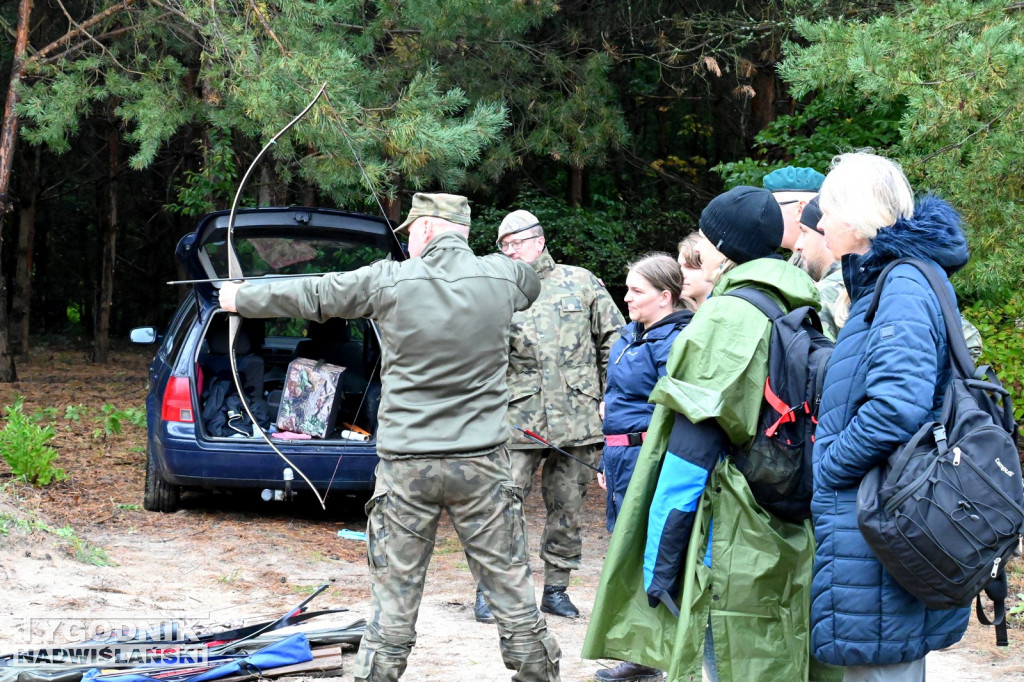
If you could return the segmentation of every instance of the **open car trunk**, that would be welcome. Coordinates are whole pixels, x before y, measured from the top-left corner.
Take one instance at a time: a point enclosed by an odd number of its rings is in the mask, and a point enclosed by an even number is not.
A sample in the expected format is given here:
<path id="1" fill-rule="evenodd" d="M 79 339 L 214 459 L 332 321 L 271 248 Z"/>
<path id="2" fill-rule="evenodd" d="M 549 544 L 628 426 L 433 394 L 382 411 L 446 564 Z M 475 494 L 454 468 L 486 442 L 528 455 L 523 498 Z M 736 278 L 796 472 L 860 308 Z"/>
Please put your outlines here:
<path id="1" fill-rule="evenodd" d="M 362 319 L 348 320 L 336 318 L 321 324 L 297 318 L 242 319 L 235 348 L 237 365 L 246 400 L 261 427 L 276 440 L 290 445 L 363 442 L 375 443 L 380 395 L 380 348 L 372 321 Z M 242 438 L 262 439 L 243 410 L 230 371 L 226 313 L 216 313 L 206 326 L 197 359 L 197 388 L 200 410 L 197 426 L 203 439 Z"/>
<path id="2" fill-rule="evenodd" d="M 375 441 L 380 390 L 378 337 L 370 320 L 333 319 L 321 324 L 295 318 L 243 319 L 235 349 L 239 372 L 244 375 L 245 399 L 266 432 L 281 432 L 289 444 Z M 381 259 L 405 257 L 386 219 L 331 209 L 292 207 L 239 210 L 232 238 L 244 274 L 253 287 L 277 277 L 307 276 L 353 270 Z M 240 403 L 229 369 L 226 313 L 215 311 L 205 325 L 197 361 L 197 392 L 200 406 L 199 433 L 203 439 L 259 437 Z M 191 277 L 199 279 L 194 289 L 204 309 L 217 308 L 218 281 L 228 277 L 227 254 L 228 211 L 206 215 L 195 232 L 181 240 L 176 253 Z"/>

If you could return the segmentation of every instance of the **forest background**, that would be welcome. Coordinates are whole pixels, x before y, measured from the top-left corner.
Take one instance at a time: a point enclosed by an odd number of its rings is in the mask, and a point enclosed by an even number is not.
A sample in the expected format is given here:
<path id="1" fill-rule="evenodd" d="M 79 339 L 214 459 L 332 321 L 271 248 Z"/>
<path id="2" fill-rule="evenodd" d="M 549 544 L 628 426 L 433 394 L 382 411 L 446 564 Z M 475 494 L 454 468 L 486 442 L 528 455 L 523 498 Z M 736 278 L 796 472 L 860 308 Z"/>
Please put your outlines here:
<path id="1" fill-rule="evenodd" d="M 954 280 L 966 314 L 984 333 L 986 356 L 1019 397 L 1024 379 L 1024 172 L 1024 2 L 1013 0 L 703 0 L 698 2 L 607 0 L 7 0 L 0 4 L 0 79 L 6 98 L 0 135 L 0 382 L 17 379 L 17 358 L 32 349 L 30 338 L 58 336 L 89 347 L 94 362 L 107 363 L 111 343 L 138 325 L 164 326 L 183 292 L 165 284 L 177 275 L 173 247 L 203 213 L 229 207 L 242 174 L 263 145 L 327 83 L 327 96 L 279 142 L 247 190 L 244 205 L 316 205 L 379 213 L 375 191 L 389 217 L 398 219 L 416 190 L 467 193 L 474 207 L 474 249 L 490 252 L 497 224 L 508 209 L 526 208 L 542 219 L 555 259 L 592 269 L 620 299 L 625 264 L 651 249 L 673 251 L 711 197 L 735 184 L 758 184 L 765 173 L 784 164 L 806 165 L 825 172 L 834 154 L 867 146 L 901 161 L 918 193 L 933 192 L 951 201 L 964 217 L 973 260 Z"/>

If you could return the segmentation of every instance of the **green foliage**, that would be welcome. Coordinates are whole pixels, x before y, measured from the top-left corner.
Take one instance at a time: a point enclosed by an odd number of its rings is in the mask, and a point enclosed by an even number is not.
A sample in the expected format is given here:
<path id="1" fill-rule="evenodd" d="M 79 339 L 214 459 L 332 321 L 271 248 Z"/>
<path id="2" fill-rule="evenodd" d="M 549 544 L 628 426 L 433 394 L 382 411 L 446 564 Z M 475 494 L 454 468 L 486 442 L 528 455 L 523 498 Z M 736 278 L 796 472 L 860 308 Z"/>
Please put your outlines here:
<path id="1" fill-rule="evenodd" d="M 193 216 L 227 204 L 239 179 L 237 171 L 310 100 L 322 82 L 329 95 L 275 145 L 265 164 L 274 185 L 286 187 L 296 179 L 317 187 L 337 204 L 358 207 L 366 202 L 370 190 L 358 168 L 348 142 L 362 160 L 373 187 L 393 198 L 398 188 L 457 187 L 485 149 L 496 143 L 509 118 L 502 95 L 493 88 L 470 96 L 441 66 L 458 67 L 460 50 L 472 36 L 515 40 L 555 7 L 549 2 L 457 0 L 440 7 L 431 0 L 409 0 L 370 6 L 351 2 L 311 3 L 292 1 L 257 5 L 240 0 L 211 3 L 200 0 L 171 0 L 169 4 L 131 3 L 111 15 L 104 27 L 105 47 L 88 40 L 59 60 L 32 60 L 19 107 L 25 139 L 60 153 L 68 149 L 84 119 L 111 112 L 135 151 L 129 162 L 133 169 L 149 168 L 177 136 L 194 142 L 201 164 L 180 163 L 176 170 L 177 197 L 172 210 Z"/>
<path id="2" fill-rule="evenodd" d="M 1024 14 L 1001 0 L 915 0 L 898 3 L 892 14 L 875 15 L 868 21 L 832 19 L 814 23 L 799 19 L 795 26 L 808 44 L 787 46 L 787 56 L 779 71 L 799 98 L 810 93 L 831 100 L 852 90 L 866 103 L 902 105 L 898 141 L 881 151 L 901 161 L 917 192 L 933 191 L 950 201 L 965 217 L 973 260 L 957 279 L 958 289 L 970 299 L 1007 300 L 1019 286 L 1019 273 L 1024 271 L 1024 178 L 1019 171 L 1024 152 L 1024 140 L 1019 124 L 1024 116 Z"/>
<path id="3" fill-rule="evenodd" d="M 649 251 L 664 250 L 674 255 L 677 242 L 696 228 L 692 221 L 683 211 L 664 211 L 654 198 L 634 205 L 595 196 L 592 207 L 576 209 L 568 207 L 563 201 L 526 192 L 518 198 L 515 207 L 523 207 L 535 215 L 543 225 L 548 249 L 556 261 L 586 268 L 602 279 L 611 290 L 623 287 L 627 265 Z M 491 227 L 476 230 L 471 233 L 471 244 L 477 253 L 494 253 L 497 228 L 506 212 L 488 207 L 481 210 L 479 218 L 474 218 L 474 223 Z"/>
<path id="4" fill-rule="evenodd" d="M 764 175 L 778 168 L 789 165 L 810 167 L 826 173 L 833 157 L 838 153 L 863 148 L 886 149 L 899 140 L 899 119 L 903 109 L 902 101 L 885 102 L 873 105 L 860 99 L 850 91 L 845 97 L 833 93 L 828 97 L 817 97 L 794 114 L 780 116 L 759 132 L 755 138 L 756 150 L 754 157 L 719 164 L 712 169 L 722 175 L 727 188 L 742 185 L 760 186 Z"/>
<path id="5" fill-rule="evenodd" d="M 129 408 L 122 410 L 111 404 L 106 404 L 101 407 L 101 415 L 93 420 L 101 424 L 103 430 L 97 429 L 94 433 L 94 437 L 117 435 L 122 433 L 122 423 L 126 422 L 138 427 L 145 427 L 146 423 L 145 411 L 140 408 Z"/>
<path id="6" fill-rule="evenodd" d="M 92 544 L 80 537 L 70 525 L 66 525 L 60 528 L 54 528 L 36 520 L 35 525 L 42 530 L 52 534 L 68 543 L 72 556 L 78 561 L 97 566 L 113 566 L 117 563 L 110 559 L 105 550 Z"/>
<path id="7" fill-rule="evenodd" d="M 66 406 L 64 418 L 68 421 L 76 422 L 80 422 L 85 409 L 84 405 L 78 404 L 80 405 L 70 405 Z"/>
<path id="8" fill-rule="evenodd" d="M 8 464 L 15 475 L 23 478 L 32 485 L 45 486 L 54 481 L 65 480 L 67 476 L 63 469 L 57 468 L 54 464 L 58 456 L 57 451 L 48 444 L 56 435 L 52 426 L 41 427 L 23 412 L 24 396 L 17 396 L 15 403 L 4 408 L 7 415 L 5 426 L 0 431 L 0 454 Z"/>
<path id="9" fill-rule="evenodd" d="M 178 187 L 178 202 L 169 204 L 167 208 L 172 211 L 187 216 L 197 217 L 216 209 L 214 198 L 230 196 L 236 182 L 236 165 L 229 139 L 220 130 L 212 129 L 209 135 L 210 143 L 208 148 L 203 150 L 206 163 L 199 171 L 189 170 L 185 171 L 183 184 Z"/>
<path id="10" fill-rule="evenodd" d="M 48 422 L 55 420 L 59 413 L 57 407 L 44 407 L 32 413 L 30 418 L 33 423 Z"/>
<path id="11" fill-rule="evenodd" d="M 1024 335 L 1024 295 L 1018 293 L 1004 303 L 993 303 L 986 301 L 979 301 L 965 310 L 965 315 L 981 332 L 984 346 L 981 362 L 992 366 L 1011 395 L 1013 400 L 1015 417 L 1020 422 L 1024 417 Z"/>

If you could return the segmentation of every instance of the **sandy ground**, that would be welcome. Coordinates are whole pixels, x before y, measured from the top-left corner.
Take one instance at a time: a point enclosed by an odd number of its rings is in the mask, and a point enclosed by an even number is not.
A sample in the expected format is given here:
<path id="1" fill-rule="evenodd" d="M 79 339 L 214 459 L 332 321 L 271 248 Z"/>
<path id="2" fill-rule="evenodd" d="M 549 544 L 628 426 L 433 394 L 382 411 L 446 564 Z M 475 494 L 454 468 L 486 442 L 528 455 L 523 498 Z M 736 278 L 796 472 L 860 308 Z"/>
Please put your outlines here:
<path id="1" fill-rule="evenodd" d="M 121 435 L 99 433 L 104 403 L 123 409 L 143 404 L 147 356 L 129 352 L 117 355 L 111 369 L 87 364 L 81 352 L 47 351 L 18 366 L 23 382 L 0 387 L 0 405 L 12 404 L 15 393 L 26 396 L 26 412 L 57 406 L 55 445 L 71 478 L 40 491 L 12 480 L 0 462 L 0 654 L 38 640 L 43 627 L 55 636 L 86 624 L 183 618 L 211 625 L 232 625 L 281 616 L 319 584 L 330 581 L 333 586 L 310 606 L 316 608 L 347 607 L 352 619 L 368 615 L 369 582 L 361 542 L 337 538 L 338 529 L 365 530 L 361 501 L 332 496 L 326 513 L 310 506 L 260 503 L 244 496 L 187 496 L 182 510 L 169 516 L 141 511 L 144 430 L 126 424 Z M 495 626 L 476 623 L 472 615 L 474 585 L 453 528 L 443 521 L 420 614 L 419 637 L 404 680 L 494 682 L 510 678 L 500 659 Z M 609 538 L 604 528 L 603 493 L 594 482 L 587 500 L 584 568 L 575 574 L 569 592 L 583 613 L 580 619 L 547 618 L 562 648 L 562 680 L 589 680 L 599 664 L 579 657 Z M 992 632 L 974 623 L 962 643 L 928 657 L 929 681 L 1024 680 L 1024 631 L 1018 616 L 1011 622 L 1010 647 L 996 649 Z M 542 574 L 536 551 L 542 519 L 540 495 L 534 492 L 527 505 L 534 571 Z M 78 421 L 63 418 L 67 404 L 87 406 Z M 349 681 L 353 652 L 345 653 L 340 679 Z M 1013 592 L 1024 591 L 1018 567 Z M 106 556 L 110 565 L 91 563 Z"/>

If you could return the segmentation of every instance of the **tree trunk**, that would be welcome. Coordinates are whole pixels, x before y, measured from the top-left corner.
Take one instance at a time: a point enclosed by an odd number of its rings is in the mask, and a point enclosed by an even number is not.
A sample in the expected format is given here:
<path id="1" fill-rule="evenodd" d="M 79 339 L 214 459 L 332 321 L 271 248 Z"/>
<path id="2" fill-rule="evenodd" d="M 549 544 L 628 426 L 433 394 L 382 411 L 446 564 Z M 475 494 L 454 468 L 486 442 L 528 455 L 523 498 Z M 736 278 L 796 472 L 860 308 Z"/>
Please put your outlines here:
<path id="1" fill-rule="evenodd" d="M 583 189 L 583 173 L 582 168 L 570 164 L 568 171 L 568 177 L 566 191 L 566 200 L 569 207 L 578 208 L 582 207 Z"/>
<path id="2" fill-rule="evenodd" d="M 109 177 L 108 182 L 108 219 L 102 245 L 101 281 L 94 334 L 94 351 L 93 362 L 106 365 L 109 357 L 110 333 L 110 321 L 114 284 L 114 277 L 117 233 L 118 229 L 119 184 L 117 180 L 119 161 L 119 141 L 116 127 L 112 119 L 108 132 Z"/>
<path id="3" fill-rule="evenodd" d="M 380 196 L 380 200 L 384 211 L 387 218 L 399 224 L 402 222 L 402 212 L 400 191 L 401 185 L 401 175 L 395 172 L 391 177 L 391 183 L 395 190 L 394 198 L 392 199 L 387 196 Z"/>
<path id="4" fill-rule="evenodd" d="M 11 176 L 12 162 L 16 144 L 18 128 L 18 115 L 15 107 L 18 101 L 17 88 L 24 74 L 24 65 L 27 49 L 29 29 L 29 22 L 34 0 L 21 0 L 19 7 L 19 15 L 16 39 L 13 56 L 13 65 L 5 105 L 3 122 L 0 128 L 0 216 L 7 214 L 13 209 L 8 194 Z"/>
<path id="5" fill-rule="evenodd" d="M 0 133 L 0 231 L 5 216 L 11 211 L 12 207 L 8 195 L 10 183 L 13 154 L 15 149 L 18 127 L 18 118 L 16 110 L 17 99 L 17 88 L 24 74 L 24 62 L 27 51 L 30 17 L 33 7 L 33 0 L 20 0 L 18 25 L 13 55 L 13 63 Z M 5 275 L 0 269 L 0 382 L 12 382 L 17 380 L 16 370 L 8 339 L 9 334 L 6 283 Z"/>
<path id="6" fill-rule="evenodd" d="M 258 195 L 257 206 L 272 206 L 276 205 L 274 198 L 274 180 L 268 164 L 262 164 L 259 170 L 259 174 L 260 180 L 257 195 Z"/>
<path id="7" fill-rule="evenodd" d="M 25 160 L 22 165 L 24 172 L 22 177 L 25 182 L 19 182 L 20 190 L 18 240 L 15 261 L 14 289 L 12 296 L 9 326 L 11 333 L 11 349 L 14 354 L 28 355 L 30 347 L 29 338 L 30 330 L 34 244 L 42 149 L 36 145 L 30 161 Z"/>

